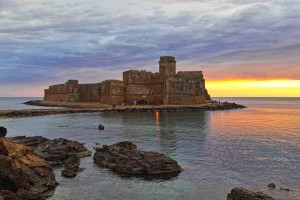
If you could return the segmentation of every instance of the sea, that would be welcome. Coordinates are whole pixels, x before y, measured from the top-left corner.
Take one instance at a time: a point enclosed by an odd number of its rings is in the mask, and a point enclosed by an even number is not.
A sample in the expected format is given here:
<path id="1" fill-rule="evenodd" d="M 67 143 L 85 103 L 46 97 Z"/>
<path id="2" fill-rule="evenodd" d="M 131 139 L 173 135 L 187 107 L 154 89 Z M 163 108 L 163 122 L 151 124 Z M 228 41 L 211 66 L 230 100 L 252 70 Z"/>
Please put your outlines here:
<path id="1" fill-rule="evenodd" d="M 227 194 L 235 187 L 243 187 L 255 191 L 260 191 L 282 200 L 300 200 L 300 98 L 214 98 L 212 100 L 234 102 L 248 107 L 244 109 L 217 111 L 191 112 L 158 112 L 136 113 L 92 113 L 70 114 L 7 119 L 0 119 L 0 126 L 5 126 L 8 130 L 8 137 L 23 135 L 30 136 L 40 135 L 49 138 L 66 138 L 84 143 L 88 149 L 94 152 L 93 147 L 114 143 L 126 140 L 134 142 L 141 150 L 161 152 L 174 159 L 182 166 L 183 170 L 177 177 L 167 180 L 154 180 L 137 177 L 121 177 L 108 169 L 101 168 L 94 164 L 92 157 L 81 158 L 81 167 L 86 168 L 73 179 L 63 178 L 60 174 L 61 168 L 54 169 L 59 184 L 50 200 L 108 200 L 112 199 L 149 200 L 155 199 L 160 200 L 186 199 L 195 200 L 226 200 Z M 22 104 L 22 102 L 39 98 L 0 98 L 0 109 L 32 109 L 37 107 Z M 277 189 L 273 190 L 267 188 L 268 183 L 273 183 L 277 184 Z M 104 131 L 97 130 L 100 123 L 106 127 Z M 290 188 L 289 192 L 281 188 Z"/>

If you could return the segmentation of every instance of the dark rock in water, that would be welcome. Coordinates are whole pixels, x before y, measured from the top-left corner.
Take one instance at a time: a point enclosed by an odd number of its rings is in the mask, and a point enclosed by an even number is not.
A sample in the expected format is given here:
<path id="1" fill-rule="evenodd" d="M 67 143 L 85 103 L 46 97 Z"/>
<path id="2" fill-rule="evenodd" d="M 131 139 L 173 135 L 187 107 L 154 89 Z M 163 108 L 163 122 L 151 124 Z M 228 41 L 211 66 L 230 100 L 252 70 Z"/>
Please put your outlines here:
<path id="1" fill-rule="evenodd" d="M 48 165 L 46 161 L 35 154 L 32 148 L 15 141 L 4 139 L 0 143 L 0 147 L 1 151 L 0 156 L 0 195 L 7 199 L 20 199 L 24 200 L 29 199 L 36 200 L 43 199 L 42 197 L 47 193 L 55 188 L 57 184 L 52 168 Z"/>
<path id="2" fill-rule="evenodd" d="M 71 169 L 65 169 L 61 171 L 61 175 L 67 178 L 72 178 L 76 176 L 76 171 L 75 171 Z"/>
<path id="3" fill-rule="evenodd" d="M 7 129 L 6 128 L 1 126 L 0 129 L 0 139 L 1 137 L 4 138 L 5 137 L 7 133 Z"/>
<path id="4" fill-rule="evenodd" d="M 263 193 L 259 192 L 253 192 L 243 188 L 236 188 L 232 189 L 231 193 L 228 194 L 227 199 L 228 200 L 275 200 L 275 199 Z"/>
<path id="5" fill-rule="evenodd" d="M 54 166 L 63 166 L 65 161 L 70 157 L 76 155 L 77 157 L 81 157 L 90 156 L 91 154 L 84 145 L 76 141 L 69 140 L 61 138 L 52 140 L 40 136 L 30 137 L 21 136 L 17 137 L 11 138 L 13 140 L 18 141 L 24 144 L 33 148 L 34 148 L 36 154 L 38 155 L 47 161 L 49 165 Z"/>
<path id="6" fill-rule="evenodd" d="M 140 175 L 148 177 L 157 178 L 165 178 L 164 174 L 170 177 L 176 176 L 183 170 L 176 161 L 162 154 L 154 152 L 149 152 L 141 151 L 137 149 L 136 145 L 129 141 L 125 141 L 110 145 L 103 145 L 103 148 L 95 148 L 96 151 L 93 157 L 95 163 L 102 167 L 105 167 L 117 172 L 128 175 Z"/>
<path id="7" fill-rule="evenodd" d="M 80 161 L 80 159 L 75 155 L 77 154 L 72 154 L 74 155 L 71 155 L 67 158 L 69 159 L 64 160 L 64 165 L 65 169 L 69 170 L 73 170 L 75 172 L 79 171 Z"/>
<path id="8" fill-rule="evenodd" d="M 274 189 L 276 188 L 276 185 L 273 183 L 271 183 L 267 185 L 269 188 Z"/>
<path id="9" fill-rule="evenodd" d="M 100 130 L 104 130 L 104 126 L 100 124 L 99 123 L 98 129 Z"/>

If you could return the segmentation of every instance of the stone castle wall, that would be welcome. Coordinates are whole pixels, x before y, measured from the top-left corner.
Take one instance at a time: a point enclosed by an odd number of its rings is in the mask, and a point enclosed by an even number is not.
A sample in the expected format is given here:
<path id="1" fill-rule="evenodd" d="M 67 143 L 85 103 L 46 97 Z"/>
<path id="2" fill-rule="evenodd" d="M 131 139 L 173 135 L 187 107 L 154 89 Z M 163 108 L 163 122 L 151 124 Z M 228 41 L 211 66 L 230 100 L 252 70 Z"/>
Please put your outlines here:
<path id="1" fill-rule="evenodd" d="M 77 80 L 70 80 L 63 84 L 53 85 L 46 89 L 44 99 L 50 101 L 61 101 L 65 102 L 84 101 L 99 102 L 107 104 L 120 104 L 125 103 L 130 104 L 134 104 L 138 103 L 147 104 L 199 104 L 207 102 L 210 98 L 205 87 L 205 80 L 202 71 L 180 71 L 176 74 L 176 61 L 174 56 L 161 56 L 159 63 L 159 73 L 155 73 L 143 70 L 131 70 L 123 72 L 123 81 L 115 80 L 107 80 L 100 83 L 83 84 L 79 84 Z"/>
<path id="2" fill-rule="evenodd" d="M 79 84 L 78 89 L 79 97 L 79 101 L 84 101 L 99 102 L 100 100 L 101 87 L 101 83 L 97 83 L 93 84 Z"/>
<path id="3" fill-rule="evenodd" d="M 126 86 L 125 89 L 125 103 L 133 104 L 140 101 L 146 101 L 144 102 L 153 104 L 154 102 L 157 103 L 161 104 L 163 102 L 164 90 L 164 86 L 166 78 L 163 74 L 158 73 L 154 73 L 143 70 L 137 71 L 139 70 L 131 70 L 129 71 L 123 72 L 123 81 Z"/>
<path id="4" fill-rule="evenodd" d="M 122 104 L 124 101 L 124 85 L 123 81 L 115 80 L 106 80 L 101 83 L 101 102 L 107 104 Z"/>

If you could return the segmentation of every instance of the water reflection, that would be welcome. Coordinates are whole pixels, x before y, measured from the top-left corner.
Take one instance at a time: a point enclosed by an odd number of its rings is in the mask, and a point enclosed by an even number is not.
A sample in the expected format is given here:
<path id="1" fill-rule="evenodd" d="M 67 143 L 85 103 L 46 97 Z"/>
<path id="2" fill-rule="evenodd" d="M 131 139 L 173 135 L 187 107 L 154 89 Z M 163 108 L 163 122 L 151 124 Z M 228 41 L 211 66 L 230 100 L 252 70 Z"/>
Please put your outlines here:
<path id="1" fill-rule="evenodd" d="M 155 112 L 155 118 L 157 134 L 156 133 L 160 147 L 160 150 L 170 156 L 174 156 L 174 157 L 178 155 L 177 149 L 181 149 L 184 145 L 190 146 L 194 146 L 196 147 L 190 151 L 196 150 L 200 150 L 204 147 L 205 139 L 207 136 L 207 131 L 208 115 L 204 113 L 206 112 L 188 113 L 189 114 L 183 113 L 176 113 L 176 114 L 169 112 Z"/>

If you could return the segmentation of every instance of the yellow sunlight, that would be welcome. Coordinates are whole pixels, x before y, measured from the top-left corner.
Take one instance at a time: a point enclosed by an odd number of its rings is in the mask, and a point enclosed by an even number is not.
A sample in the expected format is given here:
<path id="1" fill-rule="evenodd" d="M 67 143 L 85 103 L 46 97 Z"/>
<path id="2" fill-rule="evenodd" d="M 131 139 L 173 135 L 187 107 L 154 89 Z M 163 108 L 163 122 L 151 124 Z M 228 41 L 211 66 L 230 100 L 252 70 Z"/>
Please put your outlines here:
<path id="1" fill-rule="evenodd" d="M 300 97 L 300 80 L 225 80 L 221 81 L 206 81 L 206 87 L 212 97 Z"/>

